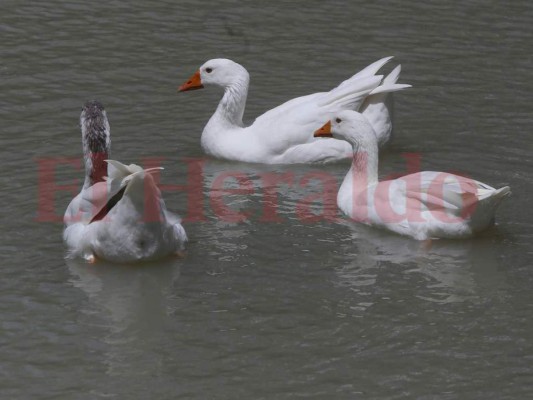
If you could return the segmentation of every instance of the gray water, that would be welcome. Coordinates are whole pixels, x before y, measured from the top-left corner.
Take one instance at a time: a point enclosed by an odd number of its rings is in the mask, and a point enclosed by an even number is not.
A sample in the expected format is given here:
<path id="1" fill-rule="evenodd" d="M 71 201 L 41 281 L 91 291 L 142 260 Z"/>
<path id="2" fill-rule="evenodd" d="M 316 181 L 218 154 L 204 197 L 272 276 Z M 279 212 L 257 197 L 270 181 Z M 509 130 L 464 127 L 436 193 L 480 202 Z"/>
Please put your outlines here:
<path id="1" fill-rule="evenodd" d="M 0 6 L 0 113 L 2 122 L 0 320 L 0 398 L 9 399 L 526 399 L 533 393 L 533 264 L 532 165 L 533 5 L 530 1 L 409 2 L 401 1 L 294 1 L 288 2 L 194 1 L 26 2 L 3 0 Z M 292 97 L 329 89 L 373 61 L 392 54 L 403 67 L 401 80 L 414 88 L 395 94 L 396 136 L 391 148 L 381 156 L 381 176 L 407 171 L 403 153 L 420 154 L 422 169 L 458 171 L 495 186 L 510 185 L 514 195 L 498 210 L 498 226 L 476 239 L 426 244 L 349 223 L 337 212 L 338 221 L 304 218 L 301 200 L 321 193 L 319 182 L 300 185 L 307 173 L 324 173 L 340 182 L 347 169 L 347 163 L 325 166 L 260 166 L 205 159 L 201 183 L 204 204 L 190 203 L 185 191 L 165 191 L 168 208 L 185 215 L 202 209 L 203 220 L 184 223 L 191 239 L 187 257 L 147 265 L 123 266 L 66 261 L 61 238 L 62 224 L 43 211 L 43 193 L 53 193 L 53 214 L 60 218 L 73 194 L 51 185 L 81 185 L 82 173 L 74 164 L 58 163 L 53 177 L 42 170 L 45 163 L 78 160 L 82 154 L 78 121 L 81 105 L 92 97 L 104 102 L 112 126 L 113 158 L 130 163 L 160 157 L 165 185 L 187 185 L 187 158 L 201 159 L 200 133 L 222 94 L 214 89 L 178 94 L 176 90 L 207 58 L 229 57 L 245 65 L 253 78 L 245 118 L 249 120 Z M 209 198 L 215 178 L 227 170 L 240 172 L 254 184 L 254 193 L 228 195 L 222 199 L 234 209 L 250 211 L 250 217 L 241 223 L 225 223 Z M 292 174 L 294 185 L 262 186 L 262 175 L 270 173 Z M 264 221 L 263 208 L 277 205 L 277 221 Z M 321 215 L 320 196 L 310 210 Z M 264 193 L 279 190 L 277 198 Z"/>

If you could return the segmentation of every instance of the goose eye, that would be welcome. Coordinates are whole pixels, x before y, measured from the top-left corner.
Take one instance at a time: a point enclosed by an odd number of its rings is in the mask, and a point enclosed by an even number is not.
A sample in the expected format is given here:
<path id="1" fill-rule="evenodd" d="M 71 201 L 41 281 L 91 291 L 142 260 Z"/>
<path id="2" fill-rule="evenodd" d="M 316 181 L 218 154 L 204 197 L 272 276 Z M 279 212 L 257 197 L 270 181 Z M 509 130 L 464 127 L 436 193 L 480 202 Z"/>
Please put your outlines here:
<path id="1" fill-rule="evenodd" d="M 337 123 L 341 123 L 343 121 L 339 118 L 336 118 L 335 122 Z"/>
<path id="2" fill-rule="evenodd" d="M 204 70 L 208 73 L 211 73 L 213 69 L 211 68 L 207 68 Z"/>

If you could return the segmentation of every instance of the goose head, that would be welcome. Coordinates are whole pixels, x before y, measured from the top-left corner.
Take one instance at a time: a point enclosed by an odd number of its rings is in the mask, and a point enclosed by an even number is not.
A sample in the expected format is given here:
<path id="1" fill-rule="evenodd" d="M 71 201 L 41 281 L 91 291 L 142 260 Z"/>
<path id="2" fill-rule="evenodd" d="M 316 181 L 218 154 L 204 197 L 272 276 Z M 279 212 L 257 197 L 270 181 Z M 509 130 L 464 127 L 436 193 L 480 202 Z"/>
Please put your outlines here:
<path id="1" fill-rule="evenodd" d="M 350 110 L 343 110 L 333 115 L 333 117 L 320 128 L 314 132 L 314 137 L 336 138 L 334 139 L 344 140 L 357 147 L 363 146 L 367 147 L 373 144 L 377 145 L 377 137 L 374 130 L 366 118 L 361 113 Z"/>
<path id="2" fill-rule="evenodd" d="M 206 85 L 215 85 L 225 88 L 233 86 L 234 84 L 243 83 L 247 84 L 249 80 L 249 75 L 245 68 L 239 64 L 229 59 L 213 59 L 204 63 L 192 77 L 179 87 L 178 91 L 181 92 L 199 89 L 203 88 Z"/>
<path id="3" fill-rule="evenodd" d="M 107 173 L 107 165 L 104 160 L 108 158 L 111 144 L 110 135 L 110 128 L 105 109 L 102 104 L 94 100 L 86 103 L 82 108 L 80 118 L 80 124 L 82 135 L 82 141 L 86 173 L 86 185 L 92 185 L 102 180 Z"/>

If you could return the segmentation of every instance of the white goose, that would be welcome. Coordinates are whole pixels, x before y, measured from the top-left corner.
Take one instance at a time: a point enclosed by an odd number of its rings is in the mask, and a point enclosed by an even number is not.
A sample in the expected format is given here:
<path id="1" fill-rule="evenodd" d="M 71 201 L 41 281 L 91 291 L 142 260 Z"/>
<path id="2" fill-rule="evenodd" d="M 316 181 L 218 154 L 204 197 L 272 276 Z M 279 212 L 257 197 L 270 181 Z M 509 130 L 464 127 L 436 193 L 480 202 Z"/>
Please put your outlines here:
<path id="1" fill-rule="evenodd" d="M 509 186 L 496 189 L 485 184 L 468 178 L 443 172 L 425 171 L 409 175 L 393 180 L 378 182 L 378 142 L 375 132 L 364 116 L 359 113 L 350 110 L 338 113 L 321 128 L 314 133 L 314 137 L 331 137 L 348 142 L 353 148 L 353 158 L 352 165 L 339 190 L 337 197 L 337 204 L 344 213 L 356 221 L 388 229 L 397 233 L 410 236 L 418 240 L 442 238 L 461 238 L 468 237 L 494 224 L 494 215 L 503 198 L 511 194 Z"/>
<path id="2" fill-rule="evenodd" d="M 91 101 L 84 105 L 80 118 L 85 166 L 85 181 L 81 191 L 70 203 L 64 215 L 65 228 L 63 236 L 71 257 L 79 256 L 92 263 L 98 258 L 116 262 L 129 262 L 155 259 L 182 251 L 187 237 L 178 217 L 168 211 L 151 174 L 160 167 L 145 170 L 134 164 L 127 166 L 117 161 L 107 160 L 110 150 L 110 129 L 105 110 L 99 102 Z"/>
<path id="3" fill-rule="evenodd" d="M 345 143 L 332 140 L 326 141 L 317 141 L 309 135 L 309 131 L 315 130 L 334 113 L 344 109 L 360 110 L 378 132 L 380 145 L 386 144 L 392 132 L 391 118 L 385 102 L 388 93 L 410 87 L 410 85 L 396 84 L 401 70 L 400 64 L 386 77 L 376 74 L 379 69 L 393 57 L 388 57 L 375 62 L 330 91 L 313 94 L 293 99 L 265 113 L 256 119 L 252 125 L 245 127 L 242 121 L 249 85 L 249 73 L 239 64 L 227 59 L 215 59 L 207 61 L 186 83 L 179 87 L 179 91 L 187 91 L 201 88 L 205 85 L 215 85 L 224 88 L 224 95 L 215 112 L 203 130 L 201 141 L 204 151 L 214 157 L 238 161 L 277 164 L 329 162 L 351 157 L 351 148 Z"/>

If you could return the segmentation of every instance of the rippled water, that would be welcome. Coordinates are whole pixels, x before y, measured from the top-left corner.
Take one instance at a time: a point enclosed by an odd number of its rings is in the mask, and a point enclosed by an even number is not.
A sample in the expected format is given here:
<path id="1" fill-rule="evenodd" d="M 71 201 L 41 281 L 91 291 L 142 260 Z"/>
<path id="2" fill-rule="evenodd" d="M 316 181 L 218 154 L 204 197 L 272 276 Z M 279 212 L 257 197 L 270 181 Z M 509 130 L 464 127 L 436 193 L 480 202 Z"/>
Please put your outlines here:
<path id="1" fill-rule="evenodd" d="M 328 399 L 508 399 L 527 398 L 533 390 L 533 301 L 531 185 L 533 174 L 531 128 L 533 9 L 531 1 L 410 2 L 304 1 L 262 3 L 225 1 L 81 2 L 20 2 L 4 0 L 0 17 L 2 156 L 2 216 L 0 300 L 0 391 L 2 398 L 115 399 L 264 399 L 305 398 Z M 510 185 L 514 195 L 498 211 L 499 226 L 474 240 L 434 243 L 431 247 L 400 237 L 349 223 L 338 213 L 339 221 L 308 219 L 301 200 L 321 191 L 317 182 L 302 184 L 306 174 L 324 172 L 340 181 L 348 165 L 282 167 L 240 164 L 206 159 L 201 180 L 203 220 L 186 224 L 191 241 L 187 258 L 140 266 L 89 265 L 64 259 L 60 222 L 46 222 L 50 210 L 42 210 L 43 194 L 57 185 L 81 185 L 81 172 L 68 162 L 58 165 L 53 176 L 45 170 L 49 162 L 78 160 L 81 154 L 78 114 L 83 101 L 95 97 L 106 105 L 112 129 L 113 157 L 129 163 L 158 157 L 165 168 L 162 183 L 186 185 L 188 170 L 186 158 L 201 159 L 200 133 L 221 95 L 214 89 L 176 95 L 176 88 L 208 58 L 229 57 L 247 66 L 253 80 L 245 118 L 250 121 L 262 112 L 290 98 L 331 87 L 373 61 L 392 54 L 403 65 L 402 81 L 415 87 L 396 95 L 396 139 L 381 160 L 381 176 L 407 170 L 402 153 L 420 153 L 423 168 L 459 171 L 495 186 Z M 232 206 L 252 213 L 247 221 L 235 224 L 222 221 L 207 194 L 216 177 L 227 170 L 241 172 L 254 186 L 253 194 L 225 196 Z M 192 209 L 185 191 L 166 191 L 167 206 L 184 215 Z M 294 183 L 279 185 L 279 195 L 263 185 L 265 173 L 289 173 Z M 61 190 L 54 194 L 55 214 L 61 216 L 72 194 Z M 265 210 L 277 210 L 277 218 L 265 218 Z M 319 199 L 310 210 L 320 214 Z"/>

